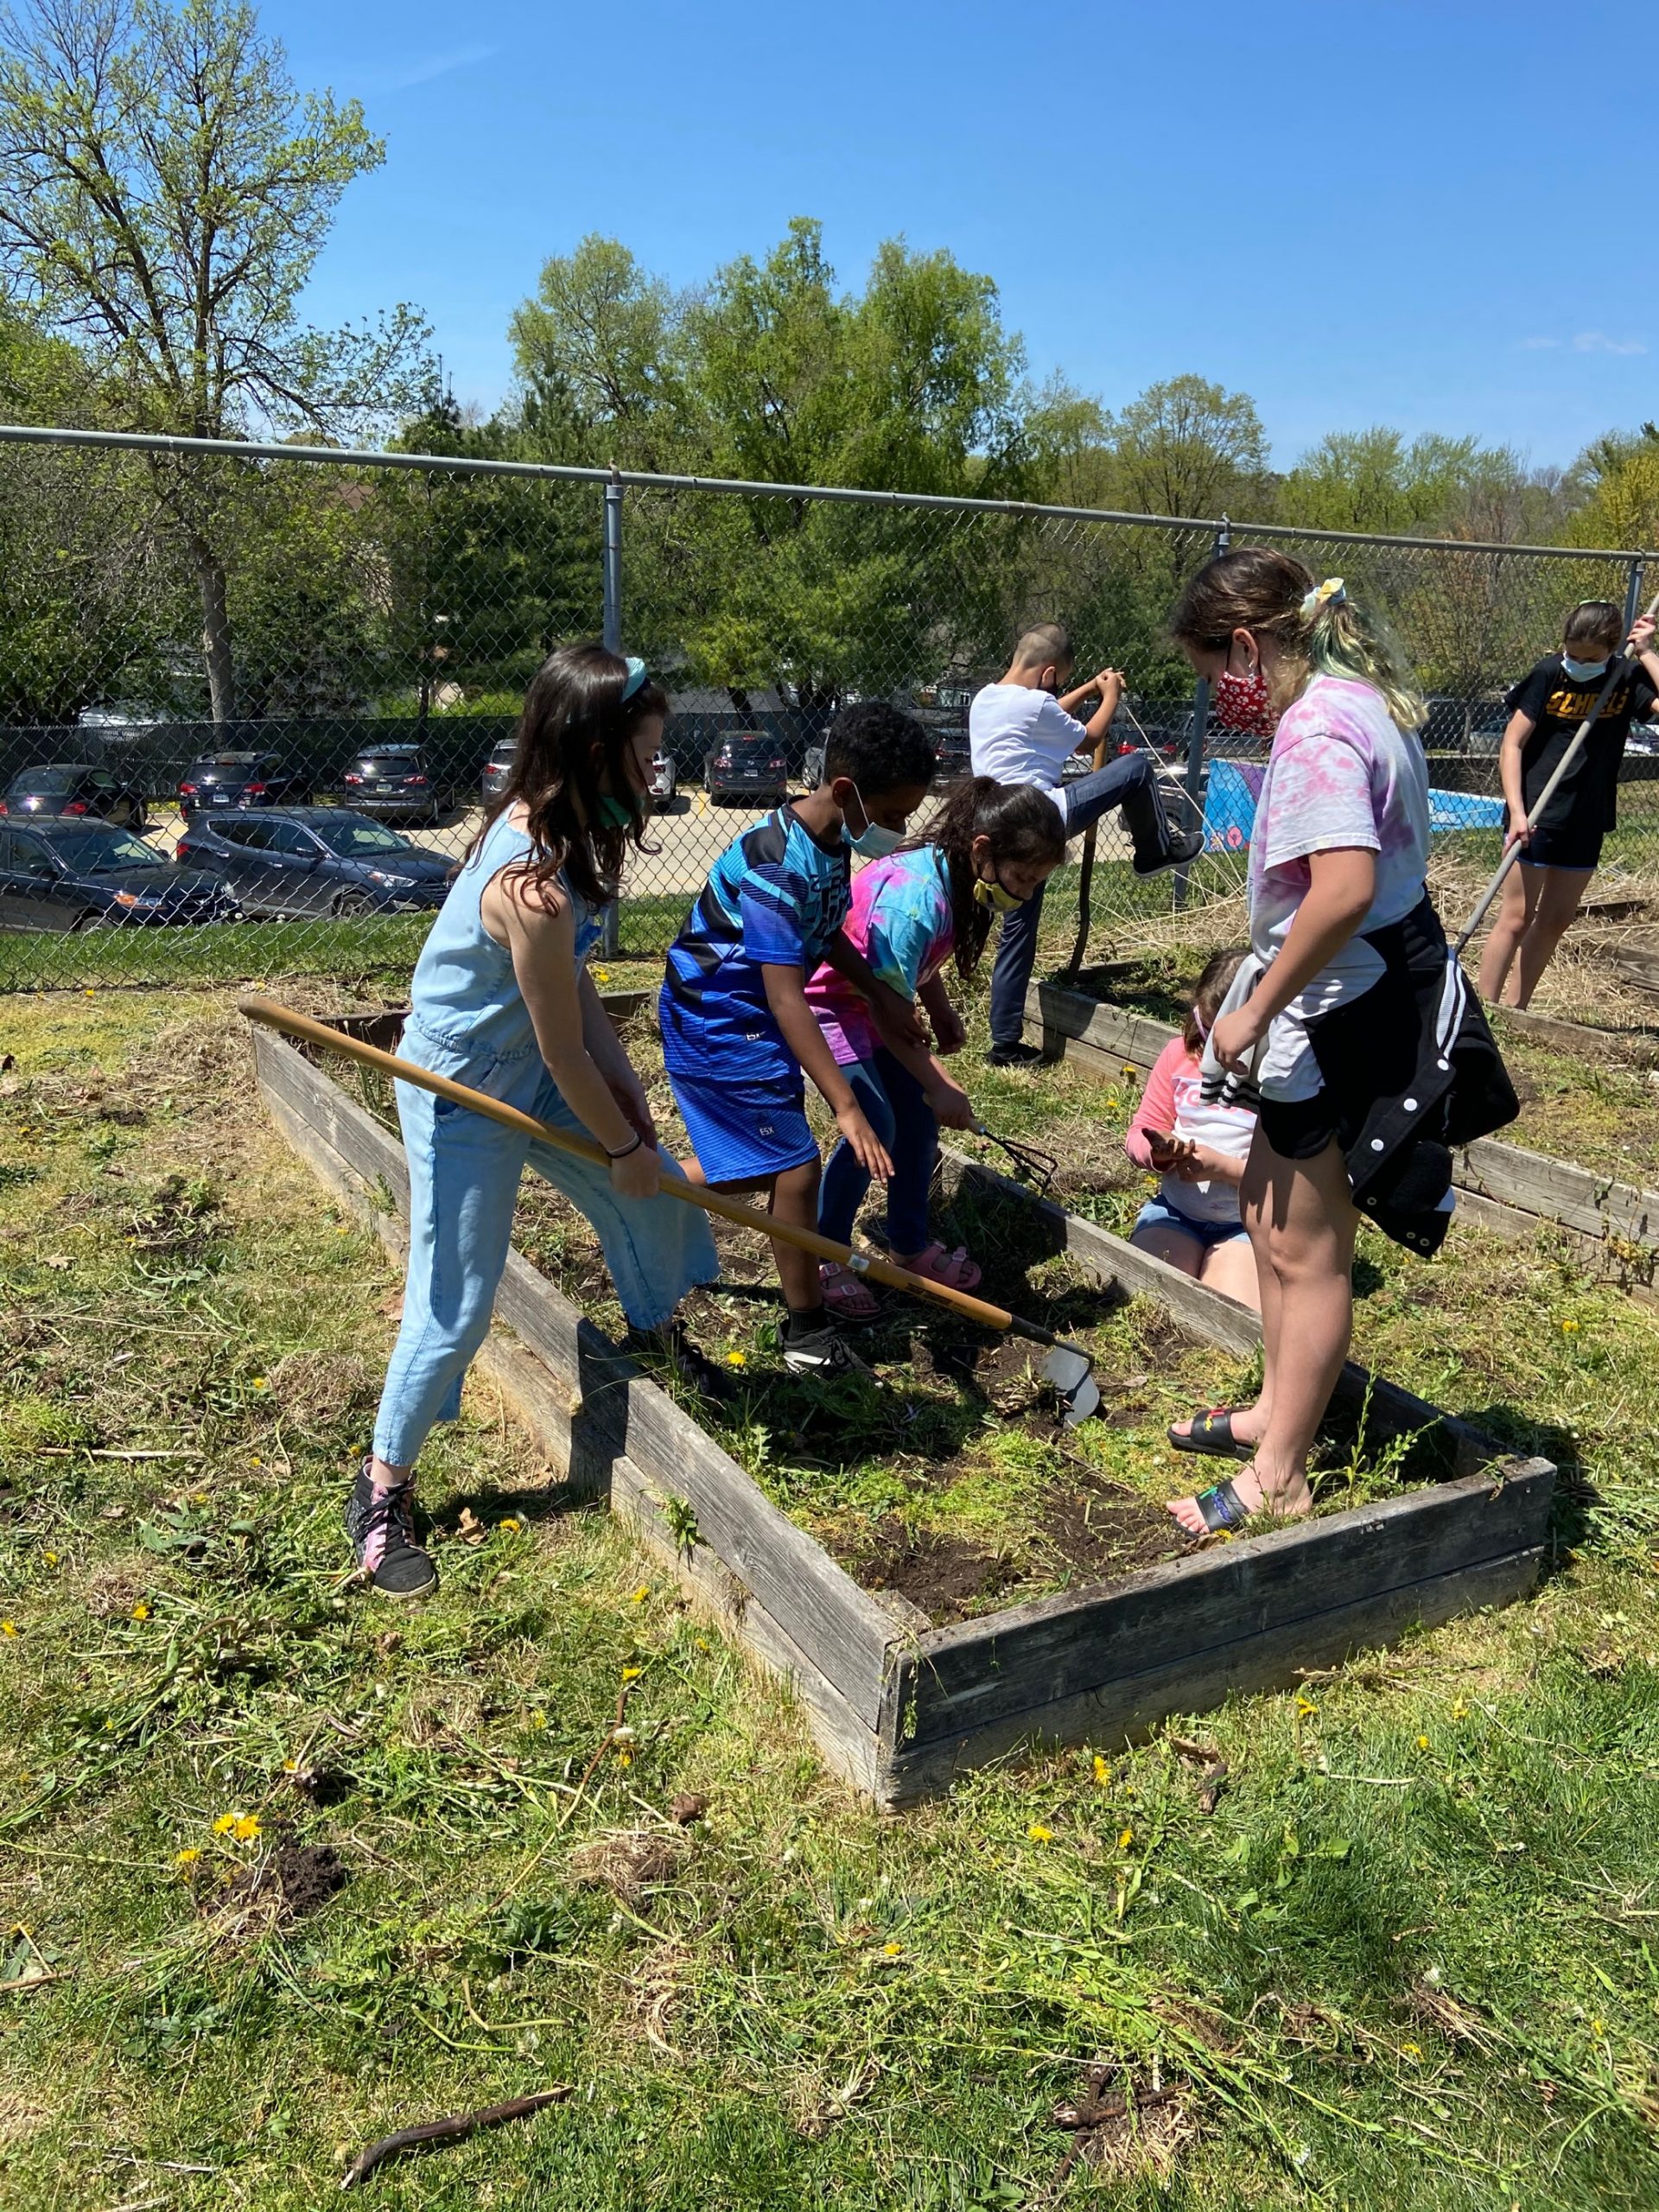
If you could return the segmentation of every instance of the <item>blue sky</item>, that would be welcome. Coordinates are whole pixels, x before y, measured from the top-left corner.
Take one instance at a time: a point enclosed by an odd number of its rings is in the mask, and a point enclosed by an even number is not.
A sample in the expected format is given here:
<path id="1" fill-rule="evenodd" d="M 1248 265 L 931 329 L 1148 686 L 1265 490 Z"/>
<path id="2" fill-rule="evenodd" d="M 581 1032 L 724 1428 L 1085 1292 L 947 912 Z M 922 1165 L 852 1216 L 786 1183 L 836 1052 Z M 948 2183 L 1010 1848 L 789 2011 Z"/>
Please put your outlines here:
<path id="1" fill-rule="evenodd" d="M 994 6 L 987 0 L 840 0 L 830 8 L 721 0 L 575 7 L 563 1 L 264 0 L 264 25 L 285 41 L 297 83 L 359 96 L 390 149 L 386 167 L 349 193 L 307 304 L 325 322 L 407 298 L 428 313 L 459 397 L 489 408 L 512 381 L 506 321 L 543 262 L 593 230 L 617 236 L 674 283 L 695 283 L 738 252 L 763 253 L 796 213 L 819 215 L 839 275 L 857 282 L 880 238 L 897 233 L 992 276 L 1039 378 L 1056 369 L 1116 406 L 1154 379 L 1191 370 L 1255 396 L 1281 467 L 1327 429 L 1471 431 L 1563 466 L 1599 432 L 1659 415 L 1659 276 L 1650 241 L 1651 11 L 1638 5 L 1479 0 L 1117 0 Z"/>

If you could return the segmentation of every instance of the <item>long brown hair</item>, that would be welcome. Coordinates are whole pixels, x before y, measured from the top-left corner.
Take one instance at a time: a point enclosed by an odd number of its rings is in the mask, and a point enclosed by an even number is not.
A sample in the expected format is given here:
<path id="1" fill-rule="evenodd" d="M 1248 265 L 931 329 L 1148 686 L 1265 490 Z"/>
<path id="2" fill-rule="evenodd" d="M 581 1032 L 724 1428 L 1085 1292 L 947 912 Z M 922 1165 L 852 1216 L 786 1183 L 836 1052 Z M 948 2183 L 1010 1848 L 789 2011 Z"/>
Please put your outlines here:
<path id="1" fill-rule="evenodd" d="M 948 787 L 924 835 L 907 841 L 905 850 L 936 846 L 944 853 L 952 912 L 955 964 L 964 979 L 973 975 L 991 929 L 992 912 L 976 899 L 970 847 L 977 836 L 988 840 L 994 869 L 1009 864 L 1058 866 L 1065 855 L 1066 842 L 1064 821 L 1052 798 L 1035 787 L 1001 785 L 990 777 L 964 778 Z"/>
<path id="2" fill-rule="evenodd" d="M 1193 1054 L 1200 1052 L 1244 957 L 1243 948 L 1221 950 L 1211 957 L 1198 977 L 1182 1028 L 1182 1039 L 1187 1052 Z"/>
<path id="3" fill-rule="evenodd" d="M 1176 642 L 1202 650 L 1226 651 L 1238 628 L 1274 636 L 1293 664 L 1305 671 L 1368 683 L 1381 694 L 1395 723 L 1408 733 L 1421 728 L 1428 711 L 1407 654 L 1385 620 L 1348 597 L 1338 578 L 1314 605 L 1315 579 L 1300 560 L 1271 547 L 1248 546 L 1216 556 L 1188 582 L 1172 618 L 1171 632 Z"/>
<path id="4" fill-rule="evenodd" d="M 526 806 L 532 855 L 515 873 L 537 889 L 550 887 L 562 871 L 575 894 L 591 906 L 603 906 L 616 898 L 626 852 L 641 847 L 648 812 L 626 770 L 626 752 L 643 720 L 669 714 L 668 696 L 650 677 L 624 699 L 629 673 L 626 660 L 599 643 L 559 646 L 543 664 L 530 684 L 517 728 L 515 756 L 505 787 L 488 812 L 467 857 L 471 859 L 501 813 L 521 800 Z M 626 810 L 627 821 L 613 824 L 601 819 L 601 801 L 608 796 Z"/>

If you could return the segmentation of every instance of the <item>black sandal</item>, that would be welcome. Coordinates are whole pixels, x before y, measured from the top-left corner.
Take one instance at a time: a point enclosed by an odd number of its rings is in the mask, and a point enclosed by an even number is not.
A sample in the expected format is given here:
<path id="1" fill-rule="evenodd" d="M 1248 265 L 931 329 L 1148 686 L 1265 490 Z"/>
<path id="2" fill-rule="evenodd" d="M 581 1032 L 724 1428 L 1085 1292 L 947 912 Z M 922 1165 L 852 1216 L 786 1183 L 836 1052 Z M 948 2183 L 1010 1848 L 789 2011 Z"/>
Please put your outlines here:
<path id="1" fill-rule="evenodd" d="M 1192 1416 L 1187 1433 L 1179 1433 L 1173 1425 L 1166 1428 L 1166 1438 L 1174 1449 L 1199 1454 L 1232 1458 L 1247 1464 L 1255 1457 L 1256 1446 L 1233 1437 L 1231 1425 L 1236 1408 L 1215 1408 Z"/>
<path id="2" fill-rule="evenodd" d="M 1224 1479 L 1212 1488 L 1196 1493 L 1194 1501 L 1204 1518 L 1206 1534 L 1217 1533 L 1242 1527 L 1252 1516 L 1230 1479 Z"/>

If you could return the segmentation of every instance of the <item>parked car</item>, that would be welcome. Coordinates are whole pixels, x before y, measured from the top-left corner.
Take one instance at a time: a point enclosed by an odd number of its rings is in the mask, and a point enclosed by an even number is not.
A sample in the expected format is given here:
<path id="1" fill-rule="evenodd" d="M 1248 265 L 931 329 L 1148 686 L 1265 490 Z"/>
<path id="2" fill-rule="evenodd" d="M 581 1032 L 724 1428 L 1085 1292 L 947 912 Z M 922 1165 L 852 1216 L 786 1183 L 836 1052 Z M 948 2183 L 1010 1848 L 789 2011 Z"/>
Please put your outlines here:
<path id="1" fill-rule="evenodd" d="M 971 774 L 971 755 L 968 733 L 964 728 L 945 730 L 937 736 L 937 762 L 934 778 L 934 789 L 938 790 Z"/>
<path id="2" fill-rule="evenodd" d="M 118 703 L 96 705 L 82 709 L 76 716 L 76 728 L 105 745 L 114 747 L 134 743 L 163 727 L 173 717 L 148 708 Z"/>
<path id="3" fill-rule="evenodd" d="M 653 759 L 650 790 L 651 798 L 658 807 L 665 808 L 671 805 L 676 795 L 677 785 L 677 772 L 672 758 L 665 753 L 659 752 Z"/>
<path id="4" fill-rule="evenodd" d="M 350 806 L 358 812 L 387 818 L 421 819 L 435 825 L 454 801 L 454 794 L 439 785 L 422 749 L 412 745 L 388 744 L 365 748 L 355 755 L 341 778 Z"/>
<path id="5" fill-rule="evenodd" d="M 178 843 L 179 858 L 224 879 L 245 912 L 275 917 L 351 914 L 438 906 L 458 864 L 452 857 L 427 850 L 362 814 L 340 808 L 307 808 L 197 817 Z"/>
<path id="6" fill-rule="evenodd" d="M 202 758 L 193 763 L 178 787 L 180 810 L 188 822 L 200 813 L 227 808 L 270 807 L 308 804 L 313 795 L 310 777 L 302 769 L 289 769 L 276 754 L 244 751 L 229 751 Z"/>
<path id="7" fill-rule="evenodd" d="M 505 791 L 516 758 L 517 739 L 510 736 L 496 742 L 483 769 L 480 787 L 480 796 L 486 806 L 493 804 Z"/>
<path id="8" fill-rule="evenodd" d="M 145 806 L 142 791 L 104 769 L 76 764 L 49 764 L 22 770 L 15 776 L 0 802 L 0 816 L 36 817 L 101 818 L 136 830 L 145 827 Z"/>
<path id="9" fill-rule="evenodd" d="M 715 804 L 732 800 L 767 804 L 780 804 L 786 796 L 788 785 L 788 759 L 783 741 L 760 732 L 739 732 L 724 740 L 704 758 L 704 789 Z"/>
<path id="10" fill-rule="evenodd" d="M 239 919 L 238 903 L 229 887 L 216 876 L 174 861 L 126 829 L 92 820 L 32 819 L 27 824 L 15 819 L 0 824 L 0 928 L 67 931 L 99 925 L 183 925 Z"/>

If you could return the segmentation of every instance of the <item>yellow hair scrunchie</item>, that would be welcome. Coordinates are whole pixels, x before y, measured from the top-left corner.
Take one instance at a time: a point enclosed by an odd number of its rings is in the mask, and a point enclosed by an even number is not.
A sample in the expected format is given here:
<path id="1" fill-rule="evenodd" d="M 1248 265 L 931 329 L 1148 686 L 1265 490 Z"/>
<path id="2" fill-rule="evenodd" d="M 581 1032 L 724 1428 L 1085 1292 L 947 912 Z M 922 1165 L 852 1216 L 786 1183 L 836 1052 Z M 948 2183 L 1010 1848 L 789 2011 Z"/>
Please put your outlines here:
<path id="1" fill-rule="evenodd" d="M 1332 577 L 1326 579 L 1305 595 L 1300 606 L 1300 615 L 1305 621 L 1310 621 L 1326 603 L 1333 601 L 1339 602 L 1346 599 L 1345 584 L 1341 577 Z"/>

